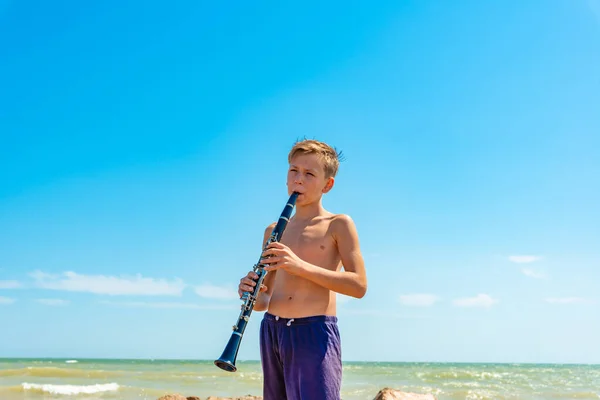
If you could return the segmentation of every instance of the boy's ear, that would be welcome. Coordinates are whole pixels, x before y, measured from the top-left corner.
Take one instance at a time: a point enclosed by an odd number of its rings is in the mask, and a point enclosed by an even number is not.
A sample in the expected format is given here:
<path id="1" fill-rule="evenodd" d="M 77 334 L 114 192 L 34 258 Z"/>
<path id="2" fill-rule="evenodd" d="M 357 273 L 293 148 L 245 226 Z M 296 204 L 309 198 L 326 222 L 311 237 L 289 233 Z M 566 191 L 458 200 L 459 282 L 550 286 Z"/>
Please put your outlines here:
<path id="1" fill-rule="evenodd" d="M 325 186 L 322 191 L 324 193 L 326 193 L 330 191 L 334 185 L 335 180 L 333 177 L 329 177 Z"/>

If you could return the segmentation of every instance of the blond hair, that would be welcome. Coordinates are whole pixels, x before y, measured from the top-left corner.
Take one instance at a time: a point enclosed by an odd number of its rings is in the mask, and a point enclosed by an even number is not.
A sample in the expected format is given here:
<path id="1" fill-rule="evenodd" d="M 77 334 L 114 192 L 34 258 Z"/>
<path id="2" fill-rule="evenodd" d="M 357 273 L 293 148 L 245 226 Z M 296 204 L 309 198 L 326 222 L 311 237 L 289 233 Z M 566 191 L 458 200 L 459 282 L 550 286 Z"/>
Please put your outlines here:
<path id="1" fill-rule="evenodd" d="M 296 142 L 293 146 L 288 155 L 288 162 L 291 162 L 294 157 L 298 154 L 317 154 L 320 158 L 327 178 L 336 176 L 342 156 L 342 153 L 337 151 L 336 149 L 325 143 L 317 140 L 305 139 Z"/>

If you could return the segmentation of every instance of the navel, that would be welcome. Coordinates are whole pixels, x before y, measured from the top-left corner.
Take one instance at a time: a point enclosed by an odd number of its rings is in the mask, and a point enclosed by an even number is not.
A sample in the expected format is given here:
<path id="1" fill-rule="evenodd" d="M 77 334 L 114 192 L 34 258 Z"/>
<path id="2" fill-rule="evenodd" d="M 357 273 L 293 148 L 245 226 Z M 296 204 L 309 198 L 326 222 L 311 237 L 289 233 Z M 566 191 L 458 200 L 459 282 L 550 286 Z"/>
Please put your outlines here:
<path id="1" fill-rule="evenodd" d="M 288 300 L 292 300 L 292 296 L 290 296 L 289 295 Z"/>
<path id="2" fill-rule="evenodd" d="M 324 245 L 320 245 L 320 249 L 323 250 L 325 250 L 325 246 Z"/>

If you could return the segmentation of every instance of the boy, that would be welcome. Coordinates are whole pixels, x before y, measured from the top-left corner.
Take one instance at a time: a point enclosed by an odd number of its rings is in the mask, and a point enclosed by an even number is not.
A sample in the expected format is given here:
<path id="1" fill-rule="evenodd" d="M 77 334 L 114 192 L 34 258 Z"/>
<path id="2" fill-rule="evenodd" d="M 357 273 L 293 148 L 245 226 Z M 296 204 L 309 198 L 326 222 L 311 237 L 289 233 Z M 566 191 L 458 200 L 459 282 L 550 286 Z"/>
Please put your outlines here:
<path id="1" fill-rule="evenodd" d="M 357 233 L 353 220 L 347 215 L 332 214 L 322 207 L 322 196 L 332 189 L 339 164 L 338 153 L 327 144 L 314 140 L 304 140 L 295 144 L 288 155 L 289 167 L 287 178 L 288 195 L 295 191 L 299 193 L 296 203 L 296 210 L 279 242 L 271 243 L 262 255 L 272 257 L 261 261 L 270 265 L 253 310 L 266 312 L 260 326 L 260 350 L 264 378 L 263 391 L 264 400 L 339 400 L 342 376 L 341 347 L 336 314 L 336 292 L 361 299 L 367 291 L 367 279 Z M 257 275 L 251 270 L 240 282 L 238 292 L 252 291 Z M 263 247 L 276 224 L 272 222 L 264 232 Z"/>

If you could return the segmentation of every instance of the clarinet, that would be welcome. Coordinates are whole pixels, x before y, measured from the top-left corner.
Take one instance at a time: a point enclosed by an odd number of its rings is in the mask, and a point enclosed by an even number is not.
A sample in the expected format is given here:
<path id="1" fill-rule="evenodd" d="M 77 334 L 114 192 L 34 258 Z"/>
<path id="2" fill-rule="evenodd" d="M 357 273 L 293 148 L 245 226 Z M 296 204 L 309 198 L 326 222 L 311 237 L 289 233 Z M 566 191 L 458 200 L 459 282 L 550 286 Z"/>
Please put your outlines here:
<path id="1" fill-rule="evenodd" d="M 260 262 L 262 258 L 262 252 L 258 262 L 253 266 L 253 270 L 258 276 L 258 278 L 252 292 L 244 292 L 241 299 L 244 303 L 241 306 L 241 312 L 237 321 L 233 328 L 232 334 L 220 358 L 214 361 L 215 366 L 229 372 L 234 372 L 238 369 L 235 364 L 243 335 L 259 294 L 262 283 L 268 271 L 264 270 L 265 265 Z M 288 223 L 299 193 L 294 192 L 290 197 L 280 216 L 278 221 L 271 233 L 263 248 L 263 253 L 270 243 L 279 241 Z"/>

